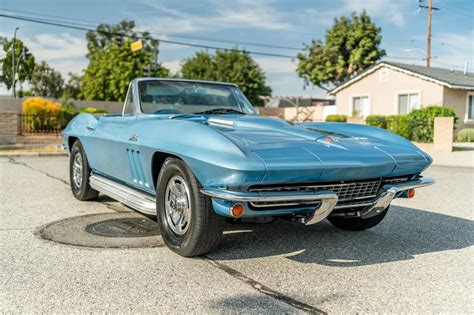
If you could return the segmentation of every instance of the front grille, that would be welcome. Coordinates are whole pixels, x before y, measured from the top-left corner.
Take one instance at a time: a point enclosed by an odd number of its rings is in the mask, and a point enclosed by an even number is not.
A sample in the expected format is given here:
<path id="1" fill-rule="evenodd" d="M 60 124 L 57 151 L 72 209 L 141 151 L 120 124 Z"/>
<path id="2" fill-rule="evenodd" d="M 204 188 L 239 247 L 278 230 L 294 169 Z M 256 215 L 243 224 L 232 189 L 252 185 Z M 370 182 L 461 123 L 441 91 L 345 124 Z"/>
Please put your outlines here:
<path id="1" fill-rule="evenodd" d="M 372 199 L 377 196 L 377 194 L 382 184 L 403 182 L 408 180 L 408 177 L 398 177 L 400 178 L 378 179 L 362 181 L 332 183 L 310 184 L 293 184 L 282 186 L 278 185 L 266 186 L 254 186 L 249 189 L 250 192 L 278 193 L 281 192 L 305 192 L 328 191 L 335 192 L 338 196 L 338 205 L 342 203 L 346 204 L 352 201 L 358 201 Z M 290 203 L 283 201 L 273 202 L 254 202 L 250 203 L 251 207 L 256 208 L 260 208 L 292 206 L 298 206 L 319 205 L 317 201 L 301 203 L 294 201 Z"/>

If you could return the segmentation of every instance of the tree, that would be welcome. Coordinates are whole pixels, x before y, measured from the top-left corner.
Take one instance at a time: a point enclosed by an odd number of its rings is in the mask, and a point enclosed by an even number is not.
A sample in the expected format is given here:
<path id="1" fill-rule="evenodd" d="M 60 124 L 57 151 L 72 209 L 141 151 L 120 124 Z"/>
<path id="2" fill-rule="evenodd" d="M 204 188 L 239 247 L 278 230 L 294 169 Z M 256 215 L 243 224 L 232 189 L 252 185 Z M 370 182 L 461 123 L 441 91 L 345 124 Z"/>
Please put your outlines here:
<path id="1" fill-rule="evenodd" d="M 30 88 L 34 95 L 41 96 L 58 98 L 62 95 L 63 89 L 64 81 L 60 73 L 52 68 L 43 60 L 41 63 L 35 66 L 30 82 Z"/>
<path id="2" fill-rule="evenodd" d="M 234 49 L 230 50 L 217 50 L 214 56 L 205 51 L 197 52 L 196 55 L 183 61 L 181 68 L 181 74 L 183 78 L 229 82 L 233 83 L 239 86 L 243 92 L 252 103 L 256 105 L 262 103 L 258 96 L 270 95 L 271 91 L 270 87 L 266 85 L 266 78 L 264 73 L 260 67 L 252 58 L 248 53 Z"/>
<path id="3" fill-rule="evenodd" d="M 21 40 L 15 38 L 15 73 L 18 73 L 18 81 L 23 82 L 26 80 L 30 80 L 35 66 L 35 60 L 34 56 L 30 53 L 28 48 L 24 44 Z M 2 81 L 6 86 L 9 90 L 12 86 L 13 77 L 12 66 L 13 44 L 13 40 L 8 40 L 4 39 L 3 44 L 3 49 L 7 54 L 0 61 L 2 65 L 2 70 L 3 72 Z"/>
<path id="4" fill-rule="evenodd" d="M 363 10 L 360 15 L 353 13 L 350 18 L 342 17 L 338 19 L 336 17 L 333 27 L 326 31 L 325 41 L 324 43 L 320 40 L 316 40 L 305 47 L 306 54 L 301 53 L 297 55 L 298 62 L 297 72 L 300 77 L 304 78 L 306 84 L 311 83 L 326 90 L 351 78 L 357 73 L 366 69 L 374 64 L 385 55 L 385 51 L 380 48 L 381 38 L 381 28 L 372 23 L 370 17 Z"/>
<path id="5" fill-rule="evenodd" d="M 82 98 L 81 92 L 82 88 L 82 78 L 80 75 L 72 73 L 68 73 L 69 77 L 69 78 L 67 82 L 64 87 L 64 94 L 66 98 L 70 98 L 78 100 Z"/>
<path id="6" fill-rule="evenodd" d="M 127 90 L 129 82 L 134 78 L 142 76 L 147 72 L 152 76 L 156 76 L 165 77 L 169 75 L 169 71 L 156 62 L 159 42 L 151 37 L 149 33 L 145 32 L 140 34 L 133 30 L 135 26 L 134 21 L 123 21 L 116 25 L 100 24 L 95 32 L 88 32 L 86 36 L 88 43 L 88 55 L 89 63 L 82 78 L 82 96 L 86 99 L 118 101 L 124 100 Z M 139 39 L 142 40 L 144 49 L 134 52 L 131 51 L 131 43 Z"/>

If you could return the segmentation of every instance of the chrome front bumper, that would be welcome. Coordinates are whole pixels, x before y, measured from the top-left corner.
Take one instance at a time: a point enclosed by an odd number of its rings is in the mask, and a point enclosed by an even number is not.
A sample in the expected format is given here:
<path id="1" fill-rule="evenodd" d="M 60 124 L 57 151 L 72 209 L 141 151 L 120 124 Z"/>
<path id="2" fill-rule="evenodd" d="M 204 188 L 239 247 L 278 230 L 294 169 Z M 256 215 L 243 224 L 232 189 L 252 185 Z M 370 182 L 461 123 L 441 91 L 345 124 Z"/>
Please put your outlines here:
<path id="1" fill-rule="evenodd" d="M 268 202 L 279 201 L 287 203 L 298 202 L 320 202 L 320 204 L 316 211 L 306 218 L 306 224 L 313 224 L 324 220 L 331 212 L 337 203 L 338 198 L 336 193 L 329 191 L 322 191 L 301 193 L 301 192 L 272 193 L 254 192 L 239 192 L 215 189 L 204 189 L 200 192 L 213 198 L 221 199 L 236 202 L 260 202 L 264 201 Z"/>
<path id="2" fill-rule="evenodd" d="M 305 224 L 313 224 L 323 220 L 335 209 L 350 208 L 350 205 L 345 205 L 337 206 L 338 198 L 337 194 L 331 191 L 299 192 L 243 192 L 215 189 L 202 189 L 201 192 L 210 197 L 235 202 L 282 202 L 292 204 L 299 202 L 320 202 L 320 204 L 314 212 L 305 218 Z M 430 178 L 421 178 L 414 180 L 400 183 L 384 185 L 381 189 L 382 190 L 377 199 L 362 204 L 363 209 L 360 213 L 360 217 L 365 218 L 369 218 L 375 216 L 386 208 L 396 196 L 400 192 L 413 188 L 418 188 L 430 185 L 434 183 L 434 179 Z"/>
<path id="3" fill-rule="evenodd" d="M 414 188 L 419 188 L 434 184 L 435 180 L 431 178 L 421 178 L 414 180 L 395 184 L 385 185 L 382 188 L 383 191 L 378 198 L 374 201 L 372 206 L 363 210 L 360 214 L 360 218 L 366 219 L 375 216 L 386 209 L 399 192 Z"/>

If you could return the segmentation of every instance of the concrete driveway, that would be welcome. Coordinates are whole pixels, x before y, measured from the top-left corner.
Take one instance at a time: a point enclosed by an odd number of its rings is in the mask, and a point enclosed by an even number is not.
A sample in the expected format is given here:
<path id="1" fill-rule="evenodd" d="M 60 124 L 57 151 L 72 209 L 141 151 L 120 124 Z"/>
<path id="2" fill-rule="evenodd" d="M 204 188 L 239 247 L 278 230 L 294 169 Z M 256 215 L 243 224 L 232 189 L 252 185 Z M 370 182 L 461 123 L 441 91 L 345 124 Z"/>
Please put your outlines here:
<path id="1" fill-rule="evenodd" d="M 40 239 L 35 234 L 41 226 L 66 218 L 97 213 L 128 213 L 129 209 L 105 197 L 98 202 L 78 202 L 70 193 L 68 183 L 68 160 L 64 157 L 31 157 L 27 158 L 0 158 L 0 312 L 102 312 L 167 313 L 186 312 L 209 313 L 233 312 L 288 313 L 298 312 L 323 313 L 395 312 L 399 313 L 428 312 L 468 313 L 474 309 L 474 258 L 473 247 L 474 171 L 470 168 L 433 167 L 425 174 L 437 178 L 437 185 L 418 190 L 414 200 L 396 200 L 383 223 L 371 230 L 360 232 L 348 232 L 335 229 L 327 222 L 307 227 L 282 221 L 264 225 L 247 224 L 228 227 L 225 239 L 218 250 L 203 258 L 185 259 L 174 254 L 164 247 L 124 249 L 101 249 L 66 245 Z"/>

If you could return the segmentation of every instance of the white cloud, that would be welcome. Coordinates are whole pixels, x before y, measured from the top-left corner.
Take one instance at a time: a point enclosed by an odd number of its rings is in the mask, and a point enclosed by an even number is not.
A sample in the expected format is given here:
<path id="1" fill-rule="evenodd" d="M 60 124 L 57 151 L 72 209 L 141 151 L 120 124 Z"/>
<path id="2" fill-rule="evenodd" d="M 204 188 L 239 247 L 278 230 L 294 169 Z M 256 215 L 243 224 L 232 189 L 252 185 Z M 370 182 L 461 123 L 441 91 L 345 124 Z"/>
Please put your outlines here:
<path id="1" fill-rule="evenodd" d="M 388 21 L 397 26 L 403 26 L 405 23 L 405 15 L 407 12 L 407 5 L 412 5 L 412 3 L 405 0 L 392 1 L 388 0 L 345 0 L 339 8 L 326 10 L 323 10 L 312 8 L 305 9 L 305 13 L 314 19 L 319 25 L 328 26 L 333 23 L 334 18 L 346 15 L 346 16 L 353 12 L 360 12 L 364 10 L 373 18 L 379 18 Z"/>
<path id="2" fill-rule="evenodd" d="M 460 33 L 453 33 L 443 32 L 436 35 L 433 39 L 432 43 L 434 44 L 432 50 L 432 55 L 437 57 L 431 60 L 434 65 L 438 65 L 445 68 L 450 67 L 459 69 L 463 69 L 465 62 L 469 62 L 469 71 L 474 73 L 474 31 L 469 32 L 464 34 Z"/>
<path id="3" fill-rule="evenodd" d="M 378 17 L 386 19 L 398 26 L 403 26 L 405 22 L 404 10 L 405 10 L 406 1 L 401 0 L 397 1 L 385 0 L 346 0 L 344 5 L 344 9 L 350 11 L 355 11 L 359 12 L 364 8 L 370 16 L 374 17 Z"/>
<path id="4" fill-rule="evenodd" d="M 82 37 L 73 36 L 68 33 L 54 34 L 42 33 L 31 37 L 23 38 L 26 45 L 30 50 L 38 63 L 44 60 L 52 67 L 60 72 L 64 78 L 68 78 L 68 72 L 79 73 L 87 66 L 87 61 L 86 57 L 87 51 L 87 41 Z"/>
<path id="5" fill-rule="evenodd" d="M 87 41 L 82 37 L 77 37 L 73 36 L 68 33 L 63 33 L 61 34 L 40 34 L 36 35 L 31 39 L 26 42 L 28 46 L 34 53 L 36 57 L 41 60 L 51 60 L 69 58 L 73 58 L 84 57 L 87 53 Z"/>
<path id="6" fill-rule="evenodd" d="M 180 71 L 181 67 L 181 61 L 179 60 L 176 60 L 172 61 L 166 61 L 162 62 L 162 65 L 167 68 L 171 71 L 171 73 L 175 74 Z"/>
<path id="7" fill-rule="evenodd" d="M 454 33 L 448 32 L 444 32 L 436 33 L 432 38 L 431 45 L 431 53 L 432 57 L 431 62 L 432 66 L 451 69 L 463 70 L 466 61 L 469 65 L 469 72 L 474 72 L 474 31 L 469 31 L 466 33 L 458 32 Z M 411 38 L 419 44 L 414 47 L 394 46 L 390 46 L 388 55 L 391 55 L 415 58 L 412 60 L 407 60 L 391 58 L 401 62 L 423 65 L 427 64 L 424 59 L 426 56 L 426 38 L 423 36 L 415 36 Z"/>
<path id="8" fill-rule="evenodd" d="M 166 30 L 172 33 L 196 32 L 206 30 L 212 30 L 216 28 L 245 28 L 267 30 L 290 30 L 294 27 L 289 23 L 283 20 L 283 16 L 269 5 L 258 1 L 251 1 L 239 0 L 232 3 L 232 6 L 218 2 L 211 3 L 209 6 L 214 9 L 214 13 L 206 16 L 188 13 L 184 11 L 173 9 L 167 6 L 150 1 L 145 1 L 145 4 L 161 13 L 162 15 L 146 23 L 147 28 L 152 30 L 161 31 Z"/>
<path id="9" fill-rule="evenodd" d="M 275 57 L 273 58 L 270 57 L 266 58 L 253 58 L 259 64 L 262 69 L 266 74 L 270 74 L 295 73 L 296 67 L 296 63 L 290 59 L 286 59 Z"/>

